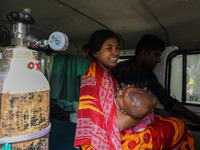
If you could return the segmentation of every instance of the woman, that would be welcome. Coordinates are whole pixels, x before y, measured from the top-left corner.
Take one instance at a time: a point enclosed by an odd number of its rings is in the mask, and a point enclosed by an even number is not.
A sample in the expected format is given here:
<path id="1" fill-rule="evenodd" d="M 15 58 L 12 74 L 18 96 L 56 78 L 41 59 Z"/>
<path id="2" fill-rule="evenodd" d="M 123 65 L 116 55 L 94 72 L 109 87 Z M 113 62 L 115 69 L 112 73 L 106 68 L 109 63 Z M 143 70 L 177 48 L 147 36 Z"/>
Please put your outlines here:
<path id="1" fill-rule="evenodd" d="M 114 93 L 118 90 L 118 86 L 112 75 L 110 73 L 110 68 L 115 67 L 117 63 L 120 54 L 119 47 L 119 39 L 117 35 L 110 31 L 106 30 L 100 30 L 93 33 L 89 41 L 89 45 L 83 46 L 90 51 L 88 51 L 88 55 L 93 61 L 90 62 L 90 65 L 83 77 L 80 89 L 79 108 L 78 114 L 77 121 L 76 135 L 74 145 L 78 146 L 87 147 L 87 143 L 94 149 L 121 149 L 121 144 L 120 135 L 118 127 L 117 117 L 116 112 L 116 107 L 114 104 Z"/>
<path id="2" fill-rule="evenodd" d="M 77 147 L 81 146 L 82 149 L 109 150 L 132 149 L 148 148 L 161 149 L 172 149 L 180 147 L 183 143 L 191 149 L 193 145 L 193 139 L 187 136 L 188 131 L 186 125 L 182 121 L 172 117 L 171 118 L 167 117 L 155 117 L 155 122 L 151 125 L 144 131 L 139 133 L 140 134 L 134 132 L 130 134 L 119 131 L 118 120 L 116 110 L 116 106 L 114 100 L 115 93 L 119 88 L 119 87 L 113 76 L 111 72 L 111 68 L 115 67 L 117 63 L 120 54 L 119 47 L 119 38 L 114 32 L 107 30 L 98 30 L 92 34 L 88 44 L 83 47 L 88 51 L 87 55 L 93 60 L 90 63 L 89 67 L 82 79 L 80 90 L 79 107 L 77 119 L 76 133 L 75 137 L 74 146 Z M 188 142 L 188 138 L 192 142 L 190 143 Z M 187 140 L 186 143 L 182 141 Z M 170 126 L 167 128 L 165 127 Z"/>

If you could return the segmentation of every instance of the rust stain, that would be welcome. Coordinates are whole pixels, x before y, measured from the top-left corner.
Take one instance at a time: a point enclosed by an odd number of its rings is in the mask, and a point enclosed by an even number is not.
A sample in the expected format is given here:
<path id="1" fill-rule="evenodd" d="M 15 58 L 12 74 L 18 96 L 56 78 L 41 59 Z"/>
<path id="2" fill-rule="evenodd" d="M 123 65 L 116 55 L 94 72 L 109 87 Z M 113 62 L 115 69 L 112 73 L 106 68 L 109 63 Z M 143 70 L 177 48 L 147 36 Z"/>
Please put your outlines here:
<path id="1" fill-rule="evenodd" d="M 37 132 L 46 128 L 49 124 L 50 98 L 49 91 L 45 91 L 43 92 L 26 93 L 22 94 L 14 94 L 4 93 L 0 95 L 1 96 L 0 101 L 0 134 L 0 138 L 2 137 L 9 136 L 9 137 L 29 134 Z M 38 139 L 35 139 L 31 141 L 24 142 L 12 144 L 12 150 L 30 150 L 28 149 L 37 150 L 48 150 L 48 141 L 49 137 L 50 136 L 46 135 L 45 136 Z M 0 150 L 2 149 L 1 147 L 0 145 Z"/>

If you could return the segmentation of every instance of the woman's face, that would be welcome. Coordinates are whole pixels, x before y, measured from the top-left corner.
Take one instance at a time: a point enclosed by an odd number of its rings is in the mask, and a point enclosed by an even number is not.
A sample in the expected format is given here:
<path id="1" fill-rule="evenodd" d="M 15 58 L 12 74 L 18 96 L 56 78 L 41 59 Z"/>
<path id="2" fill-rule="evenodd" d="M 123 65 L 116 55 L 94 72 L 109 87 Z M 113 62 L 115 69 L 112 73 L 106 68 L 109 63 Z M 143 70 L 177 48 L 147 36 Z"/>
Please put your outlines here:
<path id="1" fill-rule="evenodd" d="M 119 44 L 117 39 L 115 38 L 110 38 L 106 40 L 103 44 L 100 50 L 97 52 L 93 54 L 95 58 L 101 62 L 108 71 L 111 71 L 109 70 L 117 65 L 117 62 L 120 55 Z"/>

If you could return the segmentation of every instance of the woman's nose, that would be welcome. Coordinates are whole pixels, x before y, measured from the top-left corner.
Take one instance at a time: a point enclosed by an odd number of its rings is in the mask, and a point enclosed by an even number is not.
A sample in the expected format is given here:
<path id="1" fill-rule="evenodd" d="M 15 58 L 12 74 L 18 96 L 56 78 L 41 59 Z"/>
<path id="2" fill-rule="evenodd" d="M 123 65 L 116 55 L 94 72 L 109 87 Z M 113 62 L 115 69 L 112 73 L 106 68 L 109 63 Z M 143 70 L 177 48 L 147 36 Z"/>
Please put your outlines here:
<path id="1" fill-rule="evenodd" d="M 120 54 L 120 50 L 115 48 L 113 48 L 113 52 L 114 54 L 119 56 Z"/>

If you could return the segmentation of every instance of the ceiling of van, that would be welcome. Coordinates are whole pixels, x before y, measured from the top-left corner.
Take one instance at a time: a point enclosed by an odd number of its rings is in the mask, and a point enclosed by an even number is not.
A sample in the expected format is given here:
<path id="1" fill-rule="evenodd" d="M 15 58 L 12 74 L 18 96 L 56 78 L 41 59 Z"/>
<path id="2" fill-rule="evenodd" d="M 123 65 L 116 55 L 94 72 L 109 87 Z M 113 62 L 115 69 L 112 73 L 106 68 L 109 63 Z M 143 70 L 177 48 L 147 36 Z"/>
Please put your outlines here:
<path id="1" fill-rule="evenodd" d="M 21 11 L 25 8 L 31 8 L 31 14 L 35 20 L 35 24 L 31 25 L 30 33 L 39 39 L 47 39 L 52 32 L 56 31 L 60 31 L 66 34 L 69 39 L 69 48 L 65 53 L 78 53 L 82 52 L 81 48 L 84 43 L 87 42 L 93 31 L 106 28 L 117 32 L 120 36 L 122 41 L 121 44 L 121 49 L 134 49 L 140 37 L 145 34 L 154 34 L 156 35 L 165 41 L 166 45 L 175 45 L 182 49 L 194 49 L 199 48 L 200 44 L 200 0 L 0 0 L 0 25 L 6 26 L 12 33 L 12 24 L 7 20 L 6 16 L 12 11 Z"/>

